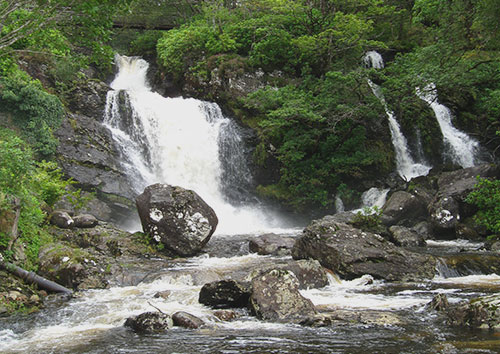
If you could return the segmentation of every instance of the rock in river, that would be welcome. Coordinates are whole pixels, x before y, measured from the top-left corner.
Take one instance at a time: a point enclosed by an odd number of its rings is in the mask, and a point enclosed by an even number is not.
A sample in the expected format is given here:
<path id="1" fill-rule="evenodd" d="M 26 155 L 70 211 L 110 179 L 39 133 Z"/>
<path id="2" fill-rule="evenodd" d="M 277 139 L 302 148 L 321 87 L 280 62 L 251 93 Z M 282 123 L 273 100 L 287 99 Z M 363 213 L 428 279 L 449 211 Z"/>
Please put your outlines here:
<path id="1" fill-rule="evenodd" d="M 326 217 L 322 219 L 313 221 L 304 231 L 302 236 L 297 240 L 292 251 L 293 259 L 305 259 L 310 258 L 318 260 L 323 266 L 334 271 L 341 276 L 348 279 L 358 278 L 365 274 L 369 274 L 376 278 L 393 281 L 404 280 L 414 280 L 424 278 L 432 278 L 435 273 L 436 260 L 431 256 L 415 253 L 396 246 L 379 235 L 357 229 L 350 225 L 333 221 L 331 218 Z"/>
<path id="2" fill-rule="evenodd" d="M 250 306 L 253 312 L 259 319 L 282 322 L 301 323 L 316 316 L 316 311 L 312 302 L 308 299 L 302 296 L 299 291 L 298 281 L 292 272 L 285 270 L 274 269 L 252 280 L 252 294 L 250 298 Z"/>
<path id="3" fill-rule="evenodd" d="M 163 184 L 156 184 L 146 187 L 143 193 L 136 198 L 136 202 L 139 214 L 144 231 L 157 242 L 161 242 L 168 249 L 182 256 L 192 256 L 199 252 L 208 241 L 215 230 L 218 223 L 218 219 L 213 209 L 204 202 L 194 191 Z"/>
<path id="4" fill-rule="evenodd" d="M 124 325 L 131 328 L 134 331 L 138 333 L 159 333 L 167 330 L 173 327 L 173 323 L 172 318 L 168 315 L 163 313 L 157 312 L 147 312 L 136 316 L 128 318 L 127 319 Z"/>

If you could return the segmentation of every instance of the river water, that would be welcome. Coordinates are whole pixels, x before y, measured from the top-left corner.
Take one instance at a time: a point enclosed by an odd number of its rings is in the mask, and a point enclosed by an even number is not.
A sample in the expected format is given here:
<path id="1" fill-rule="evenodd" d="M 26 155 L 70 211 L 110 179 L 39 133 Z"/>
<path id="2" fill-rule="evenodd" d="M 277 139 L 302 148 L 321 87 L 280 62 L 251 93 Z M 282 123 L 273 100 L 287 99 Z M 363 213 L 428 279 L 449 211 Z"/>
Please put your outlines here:
<path id="1" fill-rule="evenodd" d="M 495 274 L 456 274 L 441 267 L 432 280 L 415 283 L 390 283 L 372 279 L 367 276 L 345 282 L 331 273 L 329 285 L 321 289 L 301 290 L 302 295 L 310 299 L 319 311 L 338 314 L 339 321 L 327 327 L 317 328 L 259 321 L 246 310 L 237 308 L 237 318 L 229 323 L 218 320 L 211 309 L 198 303 L 198 293 L 205 283 L 227 278 L 242 279 L 255 268 L 270 264 L 290 262 L 290 257 L 259 256 L 248 252 L 248 239 L 269 231 L 297 238 L 302 232 L 244 192 L 253 185 L 249 171 L 243 162 L 249 154 L 242 148 L 237 126 L 224 117 L 217 105 L 190 99 L 162 97 L 151 90 L 146 81 L 147 62 L 136 58 L 117 57 L 120 70 L 109 94 L 105 122 L 121 147 L 124 167 L 139 192 L 145 185 L 157 182 L 176 184 L 195 190 L 214 207 L 222 223 L 206 247 L 205 253 L 197 257 L 167 261 L 147 260 L 156 266 L 156 270 L 138 285 L 80 292 L 67 301 L 50 296 L 41 312 L 30 315 L 18 315 L 0 320 L 0 352 L 7 353 L 369 353 L 496 353 L 500 347 L 500 339 L 495 333 L 451 328 L 446 325 L 443 317 L 425 307 L 437 293 L 445 293 L 451 303 L 500 291 L 500 276 Z M 168 314 L 183 310 L 201 318 L 207 324 L 202 329 L 190 330 L 176 327 L 162 334 L 139 335 L 122 326 L 127 318 L 156 308 Z M 420 251 L 436 254 L 461 251 L 478 252 L 481 245 L 463 241 L 431 242 Z M 373 204 L 385 198 L 386 190 L 367 192 L 367 203 Z M 166 299 L 153 297 L 158 291 L 171 291 Z"/>

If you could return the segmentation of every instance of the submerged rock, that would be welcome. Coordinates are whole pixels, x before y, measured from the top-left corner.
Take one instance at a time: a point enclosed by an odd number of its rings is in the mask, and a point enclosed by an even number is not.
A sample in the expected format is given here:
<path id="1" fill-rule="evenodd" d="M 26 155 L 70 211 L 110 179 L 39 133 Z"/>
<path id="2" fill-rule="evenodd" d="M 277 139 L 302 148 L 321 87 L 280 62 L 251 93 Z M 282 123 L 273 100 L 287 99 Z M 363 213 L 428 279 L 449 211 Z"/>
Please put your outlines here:
<path id="1" fill-rule="evenodd" d="M 316 313 L 315 307 L 311 301 L 300 294 L 297 280 L 293 273 L 285 270 L 272 270 L 262 275 L 257 277 L 252 280 L 252 294 L 250 298 L 250 306 L 252 311 L 259 319 L 272 321 L 298 323 L 304 322 L 311 318 L 315 317 Z"/>
<path id="2" fill-rule="evenodd" d="M 208 283 L 201 288 L 199 296 L 199 303 L 216 308 L 246 307 L 251 293 L 251 288 L 249 283 L 234 281 L 236 280 L 223 280 L 219 281 Z"/>
<path id="3" fill-rule="evenodd" d="M 158 312 L 147 312 L 136 316 L 128 318 L 127 319 L 124 325 L 130 328 L 137 333 L 143 334 L 152 333 L 160 333 L 165 331 L 173 327 L 173 321 L 170 315 Z"/>
<path id="4" fill-rule="evenodd" d="M 328 218 L 324 218 L 312 222 L 304 231 L 302 236 L 297 240 L 292 251 L 293 259 L 305 259 L 310 258 L 318 260 L 323 266 L 348 279 L 358 278 L 365 274 L 369 274 L 376 278 L 390 280 L 413 280 L 425 278 L 432 278 L 435 274 L 436 261 L 434 257 L 415 253 L 396 246 L 379 235 L 362 231 L 344 223 L 337 223 Z"/>
<path id="5" fill-rule="evenodd" d="M 203 320 L 193 315 L 183 311 L 178 311 L 172 315 L 173 324 L 176 326 L 192 329 L 196 329 L 203 326 L 204 324 Z"/>
<path id="6" fill-rule="evenodd" d="M 204 202 L 194 191 L 163 184 L 155 184 L 145 188 L 143 193 L 136 198 L 136 202 L 143 229 L 154 241 L 160 242 L 168 249 L 182 256 L 192 256 L 199 252 L 208 241 L 215 230 L 218 223 L 218 219 L 213 209 Z"/>
<path id="7" fill-rule="evenodd" d="M 236 313 L 237 312 L 235 312 L 231 310 L 218 310 L 213 313 L 215 317 L 222 321 L 230 321 L 235 319 L 238 317 Z"/>

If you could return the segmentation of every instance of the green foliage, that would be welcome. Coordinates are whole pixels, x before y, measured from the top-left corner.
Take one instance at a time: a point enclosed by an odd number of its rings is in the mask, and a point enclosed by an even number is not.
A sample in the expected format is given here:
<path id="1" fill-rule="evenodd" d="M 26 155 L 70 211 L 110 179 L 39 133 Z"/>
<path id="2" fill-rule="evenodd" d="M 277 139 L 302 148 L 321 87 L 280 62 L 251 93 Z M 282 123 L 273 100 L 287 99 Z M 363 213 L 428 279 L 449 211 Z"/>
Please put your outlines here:
<path id="1" fill-rule="evenodd" d="M 60 197 L 66 193 L 66 189 L 71 182 L 63 180 L 62 172 L 57 167 L 55 163 L 41 162 L 34 162 L 30 148 L 10 130 L 0 129 L 0 211 L 6 211 L 12 208 L 10 201 L 16 198 L 20 201 L 21 209 L 18 227 L 21 241 L 25 246 L 27 260 L 25 267 L 31 269 L 35 268 L 39 249 L 42 245 L 50 242 L 51 236 L 44 230 L 43 225 L 46 216 L 44 210 L 45 206 L 51 207 Z M 0 238 L 0 250 L 4 251 L 9 242 L 10 236 L 3 234 Z"/>
<path id="2" fill-rule="evenodd" d="M 355 216 L 353 220 L 353 226 L 365 230 L 375 230 L 382 225 L 381 219 L 382 211 L 379 207 L 374 206 L 372 207 L 365 207 L 362 211 L 358 211 Z"/>
<path id="3" fill-rule="evenodd" d="M 497 235 L 500 235 L 500 180 L 495 179 L 479 178 L 478 176 L 478 182 L 472 192 L 467 196 L 466 201 L 471 204 L 476 206 L 479 209 L 475 217 L 475 219 L 479 224 L 484 226 L 489 230 Z"/>
<path id="4" fill-rule="evenodd" d="M 28 142 L 32 145 L 36 152 L 43 158 L 47 158 L 54 154 L 58 143 L 56 139 L 52 136 L 52 131 L 58 128 L 62 121 L 64 114 L 63 106 L 58 98 L 46 92 L 38 81 L 30 79 L 28 75 L 18 69 L 13 71 L 8 75 L 0 78 L 0 102 L 2 108 L 11 112 L 14 118 L 13 122 L 23 133 Z"/>

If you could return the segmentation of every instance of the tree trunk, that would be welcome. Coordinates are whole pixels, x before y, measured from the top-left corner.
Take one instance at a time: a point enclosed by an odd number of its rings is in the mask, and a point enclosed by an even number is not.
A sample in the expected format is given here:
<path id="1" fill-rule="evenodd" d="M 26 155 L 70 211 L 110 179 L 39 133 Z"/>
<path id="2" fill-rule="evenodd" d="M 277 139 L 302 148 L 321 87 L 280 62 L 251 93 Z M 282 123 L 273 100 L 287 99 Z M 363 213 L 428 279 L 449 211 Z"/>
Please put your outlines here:
<path id="1" fill-rule="evenodd" d="M 70 295 L 74 292 L 73 291 L 65 287 L 54 282 L 44 278 L 32 272 L 29 272 L 13 264 L 6 262 L 0 260 L 0 269 L 4 269 L 13 274 L 19 277 L 29 284 L 36 284 L 40 288 L 52 292 L 62 293 Z"/>

